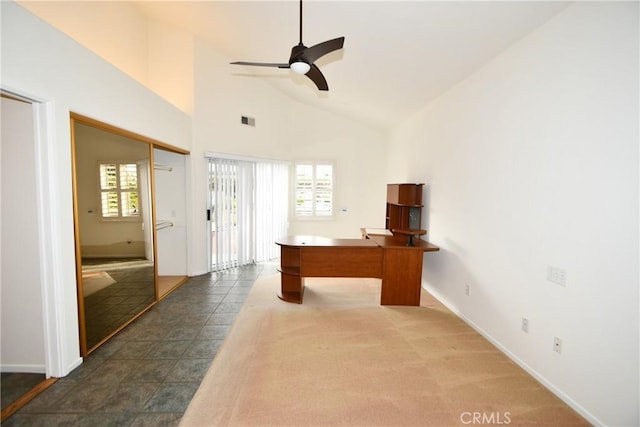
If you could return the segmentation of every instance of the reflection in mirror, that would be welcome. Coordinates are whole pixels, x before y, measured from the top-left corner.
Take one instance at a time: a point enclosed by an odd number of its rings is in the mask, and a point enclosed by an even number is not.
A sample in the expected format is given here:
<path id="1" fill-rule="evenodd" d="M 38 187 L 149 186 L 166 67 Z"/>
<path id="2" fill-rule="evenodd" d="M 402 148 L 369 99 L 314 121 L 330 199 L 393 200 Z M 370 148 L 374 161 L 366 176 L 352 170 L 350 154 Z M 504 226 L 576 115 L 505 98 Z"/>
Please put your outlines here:
<path id="1" fill-rule="evenodd" d="M 152 304 L 156 298 L 152 211 L 151 176 L 152 152 L 150 143 L 142 141 L 76 120 L 72 120 L 73 125 L 75 209 L 76 221 L 76 253 L 78 268 L 78 283 L 82 353 L 85 355 L 131 321 Z"/>

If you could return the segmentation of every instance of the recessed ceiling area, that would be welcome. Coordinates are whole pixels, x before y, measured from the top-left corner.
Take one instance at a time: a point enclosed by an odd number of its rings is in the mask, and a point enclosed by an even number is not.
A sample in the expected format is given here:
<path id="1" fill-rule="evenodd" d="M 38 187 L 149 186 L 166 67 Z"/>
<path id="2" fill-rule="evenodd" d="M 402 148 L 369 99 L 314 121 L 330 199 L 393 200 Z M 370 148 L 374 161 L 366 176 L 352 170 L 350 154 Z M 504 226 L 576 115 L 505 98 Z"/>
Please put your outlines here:
<path id="1" fill-rule="evenodd" d="M 567 7 L 570 2 L 444 1 L 320 1 L 308 0 L 303 3 L 303 43 L 308 46 L 336 37 L 345 36 L 344 49 L 330 53 L 316 62 L 329 83 L 329 92 L 320 92 L 309 79 L 285 69 L 228 65 L 228 72 L 240 79 L 261 78 L 295 100 L 344 115 L 380 128 L 389 128 L 423 107 L 480 68 L 492 59 Z M 207 41 L 232 61 L 287 62 L 292 46 L 298 43 L 299 21 L 299 6 L 297 1 L 135 1 L 136 7 L 148 17 L 192 33 Z"/>

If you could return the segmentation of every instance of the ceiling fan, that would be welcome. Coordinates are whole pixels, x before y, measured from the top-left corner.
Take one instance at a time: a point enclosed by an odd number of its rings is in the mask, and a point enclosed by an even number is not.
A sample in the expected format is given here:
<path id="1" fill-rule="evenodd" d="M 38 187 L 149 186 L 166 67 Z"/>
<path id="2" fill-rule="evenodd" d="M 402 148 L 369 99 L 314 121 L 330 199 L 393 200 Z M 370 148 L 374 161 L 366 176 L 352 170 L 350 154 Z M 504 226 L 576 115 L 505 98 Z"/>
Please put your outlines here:
<path id="1" fill-rule="evenodd" d="M 236 65 L 274 67 L 292 70 L 298 74 L 305 75 L 322 91 L 328 91 L 328 85 L 320 69 L 313 63 L 318 59 L 331 52 L 342 48 L 344 43 L 344 37 L 337 38 L 320 43 L 310 47 L 306 47 L 302 42 L 302 0 L 300 0 L 300 10 L 299 43 L 292 48 L 290 57 L 288 63 L 266 63 L 248 62 L 240 61 L 230 63 Z"/>

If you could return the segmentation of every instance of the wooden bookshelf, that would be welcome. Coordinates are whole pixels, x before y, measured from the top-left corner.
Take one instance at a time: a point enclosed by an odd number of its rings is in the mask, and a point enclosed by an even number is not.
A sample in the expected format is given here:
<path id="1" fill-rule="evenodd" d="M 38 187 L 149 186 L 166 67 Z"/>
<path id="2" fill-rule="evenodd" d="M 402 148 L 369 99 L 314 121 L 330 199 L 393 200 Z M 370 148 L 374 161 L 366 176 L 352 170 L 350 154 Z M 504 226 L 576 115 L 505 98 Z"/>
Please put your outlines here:
<path id="1" fill-rule="evenodd" d="M 408 183 L 403 183 L 399 184 L 387 184 L 387 191 L 386 216 L 385 224 L 386 228 L 394 234 L 402 234 L 412 236 L 418 236 L 426 234 L 426 230 L 421 229 L 421 222 L 423 203 L 422 197 L 424 184 Z M 411 230 L 411 233 L 406 232 Z"/>

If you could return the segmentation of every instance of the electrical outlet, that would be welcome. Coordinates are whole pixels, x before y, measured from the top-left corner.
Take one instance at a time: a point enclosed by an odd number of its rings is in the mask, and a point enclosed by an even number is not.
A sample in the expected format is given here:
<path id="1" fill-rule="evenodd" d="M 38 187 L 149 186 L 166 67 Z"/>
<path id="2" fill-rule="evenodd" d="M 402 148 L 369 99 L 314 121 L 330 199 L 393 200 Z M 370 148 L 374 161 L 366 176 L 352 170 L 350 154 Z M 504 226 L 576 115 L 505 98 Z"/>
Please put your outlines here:
<path id="1" fill-rule="evenodd" d="M 528 318 L 524 317 L 522 317 L 521 328 L 523 332 L 528 333 L 529 329 L 529 322 Z"/>
<path id="2" fill-rule="evenodd" d="M 470 286 L 469 284 L 465 284 L 465 295 L 469 296 L 470 294 Z"/>
<path id="3" fill-rule="evenodd" d="M 552 266 L 548 266 L 547 271 L 547 280 L 562 286 L 566 286 L 566 270 L 556 267 Z"/>
<path id="4" fill-rule="evenodd" d="M 554 337 L 553 346 L 553 350 L 559 354 L 561 354 L 562 350 L 562 340 L 558 337 Z"/>

